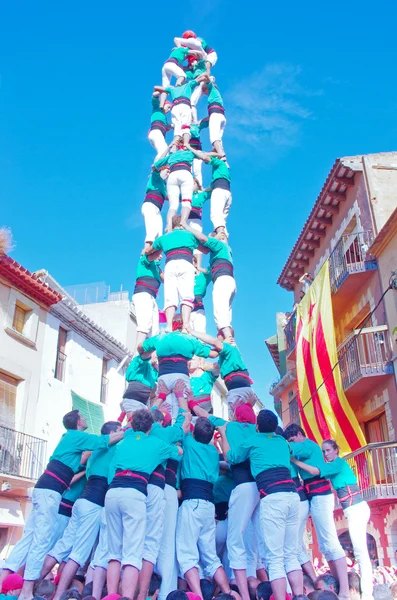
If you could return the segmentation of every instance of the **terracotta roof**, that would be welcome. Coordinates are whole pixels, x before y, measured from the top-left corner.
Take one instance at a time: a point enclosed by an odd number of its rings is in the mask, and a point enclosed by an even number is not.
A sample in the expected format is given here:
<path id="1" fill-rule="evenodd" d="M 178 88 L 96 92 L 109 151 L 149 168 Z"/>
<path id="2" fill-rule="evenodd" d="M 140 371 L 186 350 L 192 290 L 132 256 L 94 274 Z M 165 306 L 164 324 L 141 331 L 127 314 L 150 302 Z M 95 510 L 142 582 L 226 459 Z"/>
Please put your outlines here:
<path id="1" fill-rule="evenodd" d="M 280 370 L 280 361 L 278 345 L 277 334 L 276 334 L 265 340 L 265 343 L 278 370 Z"/>
<path id="2" fill-rule="evenodd" d="M 44 307 L 48 308 L 52 305 L 57 303 L 62 299 L 62 295 L 57 292 L 41 281 L 37 276 L 33 274 L 7 255 L 2 255 L 0 258 L 0 276 L 9 283 Z"/>
<path id="3" fill-rule="evenodd" d="M 338 158 L 334 164 L 310 213 L 277 281 L 280 286 L 288 290 L 293 290 L 299 279 L 305 272 L 310 259 L 321 245 L 322 239 L 326 236 L 328 227 L 332 225 L 333 216 L 338 213 L 340 204 L 346 200 L 346 193 L 348 188 L 354 185 L 354 173 L 362 170 L 361 163 L 361 156 Z"/>

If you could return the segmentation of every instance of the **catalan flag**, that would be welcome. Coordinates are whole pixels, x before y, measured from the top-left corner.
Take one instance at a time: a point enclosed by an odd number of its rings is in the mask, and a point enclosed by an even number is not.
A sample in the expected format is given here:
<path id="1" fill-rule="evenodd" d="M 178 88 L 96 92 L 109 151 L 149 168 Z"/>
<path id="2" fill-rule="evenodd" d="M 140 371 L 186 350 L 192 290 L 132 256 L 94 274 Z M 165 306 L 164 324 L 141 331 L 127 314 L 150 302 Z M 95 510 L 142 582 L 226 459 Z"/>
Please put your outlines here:
<path id="1" fill-rule="evenodd" d="M 365 437 L 344 393 L 339 366 L 332 370 L 338 359 L 334 328 L 329 271 L 329 262 L 326 261 L 299 305 L 297 309 L 296 336 L 296 359 L 298 390 L 298 398 L 302 425 L 308 437 L 319 444 L 326 439 L 334 439 L 338 444 L 343 455 L 366 445 Z"/>

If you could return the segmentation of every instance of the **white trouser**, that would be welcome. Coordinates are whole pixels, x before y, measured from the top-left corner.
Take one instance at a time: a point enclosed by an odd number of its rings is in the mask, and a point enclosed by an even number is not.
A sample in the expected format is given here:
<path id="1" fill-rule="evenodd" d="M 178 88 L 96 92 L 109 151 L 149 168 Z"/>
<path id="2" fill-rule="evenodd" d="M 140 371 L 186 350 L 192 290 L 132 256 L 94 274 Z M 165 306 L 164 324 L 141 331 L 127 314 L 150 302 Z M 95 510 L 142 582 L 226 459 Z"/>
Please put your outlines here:
<path id="1" fill-rule="evenodd" d="M 146 527 L 143 558 L 155 565 L 156 563 L 160 548 L 164 523 L 165 499 L 165 495 L 164 490 L 157 486 L 149 483 L 147 490 L 148 492 L 147 498 L 146 519 Z"/>
<path id="2" fill-rule="evenodd" d="M 16 572 L 21 566 L 25 565 L 24 579 L 28 581 L 33 581 L 39 578 L 46 554 L 50 548 L 58 515 L 59 503 L 62 495 L 55 491 L 46 489 L 34 488 L 32 498 L 33 507 L 24 530 L 23 536 L 15 546 L 9 557 L 4 564 L 4 568 Z"/>
<path id="3" fill-rule="evenodd" d="M 190 388 L 190 381 L 189 376 L 182 373 L 167 373 L 159 376 L 159 381 L 162 380 L 171 392 L 166 399 L 166 403 L 171 404 L 171 416 L 173 421 L 175 420 L 178 414 L 179 409 L 179 405 L 178 401 L 176 397 L 172 391 L 174 388 L 175 384 L 178 380 L 182 380 L 186 384 L 187 388 Z"/>
<path id="4" fill-rule="evenodd" d="M 74 540 L 76 539 L 78 527 L 78 514 L 75 508 L 76 502 L 72 509 L 72 515 L 69 520 L 69 522 L 61 538 L 57 542 L 50 550 L 48 554 L 57 560 L 58 564 L 61 564 L 62 562 L 67 560 L 70 554 L 73 547 Z"/>
<path id="5" fill-rule="evenodd" d="M 215 66 L 216 63 L 218 59 L 217 53 L 214 51 L 213 51 L 208 54 L 205 60 L 210 63 L 212 67 Z"/>
<path id="6" fill-rule="evenodd" d="M 202 219 L 194 218 L 190 219 L 188 219 L 188 225 L 193 229 L 197 231 L 202 232 Z M 202 254 L 201 250 L 195 249 L 194 251 L 194 255 Z"/>
<path id="7" fill-rule="evenodd" d="M 167 88 L 170 84 L 173 76 L 177 79 L 180 77 L 186 78 L 186 74 L 180 66 L 175 63 L 171 62 L 166 62 L 162 68 L 162 86 Z"/>
<path id="8" fill-rule="evenodd" d="M 178 170 L 171 172 L 167 180 L 167 193 L 169 201 L 169 209 L 178 210 L 180 198 L 181 196 L 182 207 L 187 206 L 191 206 L 191 202 L 193 193 L 193 177 L 190 171 L 183 169 L 178 169 Z"/>
<path id="9" fill-rule="evenodd" d="M 176 527 L 178 511 L 178 504 L 177 491 L 171 486 L 166 483 L 164 492 L 165 498 L 164 524 L 163 529 L 159 554 L 158 554 L 156 570 L 161 575 L 162 579 L 158 599 L 165 600 L 169 593 L 177 588 L 177 581 L 178 573 L 176 557 Z"/>
<path id="10" fill-rule="evenodd" d="M 202 162 L 204 162 L 200 159 L 196 158 L 193 161 L 193 176 L 199 183 L 201 187 L 203 183 L 202 174 Z"/>
<path id="11" fill-rule="evenodd" d="M 221 141 L 223 137 L 224 130 L 226 125 L 226 118 L 224 114 L 218 113 L 212 113 L 209 118 L 209 136 L 211 144 L 217 141 Z"/>
<path id="12" fill-rule="evenodd" d="M 230 581 L 234 576 L 230 566 L 227 549 L 226 541 L 227 537 L 228 523 L 228 518 L 222 521 L 218 521 L 216 524 L 216 551 L 219 558 L 225 571 L 228 580 Z"/>
<path id="13" fill-rule="evenodd" d="M 245 387 L 237 388 L 227 391 L 227 400 L 229 411 L 229 415 L 234 412 L 235 407 L 250 401 L 251 405 L 253 401 L 252 392 L 252 388 L 248 386 Z"/>
<path id="14" fill-rule="evenodd" d="M 144 218 L 146 234 L 145 238 L 145 242 L 152 242 L 156 239 L 162 235 L 163 229 L 163 222 L 160 210 L 156 205 L 151 202 L 144 202 L 142 206 L 141 212 Z"/>
<path id="15" fill-rule="evenodd" d="M 333 494 L 323 495 L 318 495 L 313 497 L 310 501 L 310 512 L 316 532 L 320 552 L 323 554 L 327 561 L 332 560 L 336 560 L 340 558 L 345 557 L 345 553 L 339 541 L 334 520 L 334 506 L 335 502 Z"/>
<path id="16" fill-rule="evenodd" d="M 108 530 L 108 539 L 109 561 L 114 560 L 120 562 L 121 566 L 130 565 L 141 571 L 146 524 L 146 496 L 141 492 L 133 488 L 112 488 L 108 490 L 105 499 L 106 519 Z"/>
<path id="17" fill-rule="evenodd" d="M 192 107 L 195 107 L 202 96 L 203 92 L 203 83 L 200 83 L 193 91 L 191 95 L 191 103 Z"/>
<path id="18" fill-rule="evenodd" d="M 107 541 L 108 537 L 107 529 L 106 516 L 106 509 L 102 507 L 100 519 L 100 523 L 99 540 L 92 560 L 90 566 L 95 569 L 96 567 L 100 567 L 107 570 L 108 564 L 108 545 Z"/>
<path id="19" fill-rule="evenodd" d="M 179 104 L 173 106 L 171 110 L 171 117 L 172 123 L 174 127 L 174 136 L 182 136 L 186 133 L 190 133 L 190 126 L 192 119 L 191 107 L 187 104 Z"/>
<path id="20" fill-rule="evenodd" d="M 177 558 L 180 570 L 184 574 L 189 570 L 194 567 L 198 568 L 200 562 L 203 566 L 205 575 L 212 578 L 221 564 L 216 552 L 215 531 L 215 509 L 214 504 L 208 501 L 199 499 L 193 499 L 189 500 L 185 500 L 179 508 L 176 533 L 176 544 Z"/>
<path id="21" fill-rule="evenodd" d="M 164 309 L 173 306 L 178 307 L 180 299 L 181 306 L 184 304 L 193 308 L 194 296 L 194 286 L 195 270 L 193 264 L 184 259 L 175 259 L 166 263 L 164 271 Z"/>
<path id="22" fill-rule="evenodd" d="M 226 220 L 228 216 L 232 202 L 232 195 L 230 190 L 226 190 L 221 188 L 216 188 L 212 190 L 210 204 L 210 218 L 212 223 L 215 231 L 219 227 L 226 227 Z"/>
<path id="23" fill-rule="evenodd" d="M 304 540 L 304 535 L 306 528 L 307 521 L 309 514 L 310 509 L 308 500 L 303 500 L 305 501 L 300 501 L 299 512 L 299 523 L 298 542 L 299 546 L 298 555 L 298 559 L 301 565 L 311 561 L 311 559 L 308 553 Z"/>
<path id="24" fill-rule="evenodd" d="M 372 600 L 373 596 L 373 589 L 372 566 L 368 552 L 367 541 L 367 533 L 366 526 L 370 518 L 370 509 L 367 502 L 363 501 L 347 508 L 343 510 L 348 523 L 348 528 L 353 548 L 354 554 L 359 566 L 361 580 L 362 600 Z"/>
<path id="25" fill-rule="evenodd" d="M 218 331 L 225 327 L 230 327 L 232 319 L 232 304 L 236 291 L 236 283 L 234 277 L 227 275 L 221 275 L 216 280 L 213 285 L 212 299 L 213 303 L 214 318 Z"/>
<path id="26" fill-rule="evenodd" d="M 61 539 L 69 523 L 70 519 L 70 517 L 65 515 L 58 514 L 57 520 L 54 531 L 53 537 L 51 543 L 51 547 L 52 547 L 57 543 L 59 539 Z"/>
<path id="27" fill-rule="evenodd" d="M 201 309 L 192 312 L 190 319 L 191 326 L 193 330 L 201 333 L 205 333 L 206 331 L 206 317 L 205 310 Z"/>
<path id="28" fill-rule="evenodd" d="M 80 498 L 74 504 L 73 509 L 77 517 L 78 524 L 75 538 L 73 542 L 73 548 L 68 558 L 83 567 L 90 555 L 98 534 L 100 525 L 100 519 L 102 507 L 84 498 Z"/>
<path id="29" fill-rule="evenodd" d="M 246 560 L 247 564 L 246 569 L 246 577 L 256 577 L 257 570 L 264 568 L 264 566 L 260 558 L 259 543 L 261 541 L 260 530 L 260 508 L 258 504 L 251 519 L 248 523 L 244 538 L 244 542 L 246 550 Z"/>
<path id="30" fill-rule="evenodd" d="M 248 525 L 259 502 L 259 493 L 255 482 L 248 482 L 237 485 L 233 490 L 229 500 L 228 523 L 227 548 L 231 569 L 247 569 L 247 554 L 244 540 L 244 536 Z"/>
<path id="31" fill-rule="evenodd" d="M 293 571 L 299 571 L 301 567 L 297 558 L 298 548 L 299 510 L 299 495 L 295 492 L 279 492 L 263 497 L 260 502 L 260 519 L 262 534 L 264 539 L 265 551 L 265 557 L 268 569 L 270 581 L 282 578 L 287 574 Z"/>
<path id="32" fill-rule="evenodd" d="M 140 332 L 150 334 L 150 338 L 159 332 L 159 314 L 156 300 L 153 296 L 146 292 L 138 292 L 131 297 L 134 304 L 137 323 L 137 331 Z"/>
<path id="33" fill-rule="evenodd" d="M 198 50 L 202 52 L 203 52 L 204 57 L 206 57 L 206 55 L 202 47 L 202 43 L 199 39 L 192 37 L 188 38 L 177 38 L 175 39 L 175 43 L 179 42 L 181 45 L 187 48 L 194 50 Z"/>
<path id="34" fill-rule="evenodd" d="M 123 412 L 130 412 L 132 413 L 138 410 L 140 410 L 148 407 L 141 402 L 133 399 L 123 399 L 121 406 Z"/>
<path id="35" fill-rule="evenodd" d="M 153 162 L 157 161 L 167 148 L 167 143 L 165 138 L 162 132 L 159 129 L 149 130 L 148 137 L 149 141 L 156 151 L 156 155 Z"/>

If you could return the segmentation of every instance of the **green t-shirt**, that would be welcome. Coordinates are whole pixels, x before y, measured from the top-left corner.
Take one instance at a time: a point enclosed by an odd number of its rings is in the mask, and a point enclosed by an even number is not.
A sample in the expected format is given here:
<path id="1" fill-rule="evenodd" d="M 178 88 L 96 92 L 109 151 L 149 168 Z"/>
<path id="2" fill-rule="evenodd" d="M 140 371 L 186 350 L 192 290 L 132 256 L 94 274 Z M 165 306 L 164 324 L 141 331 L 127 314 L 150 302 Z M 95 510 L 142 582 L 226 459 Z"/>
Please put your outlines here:
<path id="1" fill-rule="evenodd" d="M 184 409 L 179 409 L 178 415 L 173 426 L 163 427 L 160 423 L 154 422 L 151 429 L 149 434 L 157 437 L 167 444 L 174 444 L 178 442 L 181 442 L 185 434 L 182 428 L 184 421 Z M 166 461 L 164 461 L 162 466 L 166 466 Z M 181 457 L 178 454 L 178 461 Z M 154 406 L 152 410 L 155 408 Z"/>
<path id="2" fill-rule="evenodd" d="M 185 248 L 189 249 L 193 252 L 200 244 L 194 235 L 183 229 L 175 229 L 161 236 L 154 241 L 152 245 L 154 250 L 161 250 L 166 253 L 179 248 Z"/>
<path id="3" fill-rule="evenodd" d="M 162 179 L 162 178 L 159 172 L 154 170 L 149 177 L 146 188 L 146 193 L 153 192 L 157 192 L 161 194 L 166 199 L 167 195 L 166 181 Z"/>
<path id="4" fill-rule="evenodd" d="M 203 118 L 199 123 L 195 123 L 190 125 L 190 130 L 191 138 L 200 138 L 201 131 L 209 126 L 209 122 L 208 118 Z"/>
<path id="5" fill-rule="evenodd" d="M 206 65 L 204 60 L 199 60 L 196 66 L 192 69 L 187 69 L 186 72 L 186 77 L 188 81 L 189 81 L 196 78 L 205 73 L 206 73 Z"/>
<path id="6" fill-rule="evenodd" d="M 208 94 L 208 104 L 215 103 L 219 104 L 223 107 L 223 100 L 221 95 L 216 85 L 210 82 L 207 85 L 209 93 Z"/>
<path id="7" fill-rule="evenodd" d="M 230 182 L 231 180 L 230 174 L 230 170 L 225 161 L 216 157 L 212 156 L 209 163 L 212 168 L 212 183 L 218 179 L 225 179 Z"/>
<path id="8" fill-rule="evenodd" d="M 159 97 L 152 97 L 152 106 L 151 123 L 155 122 L 156 121 L 160 121 L 166 125 L 167 126 L 168 126 L 166 114 L 164 112 L 160 107 L 160 102 Z"/>
<path id="9" fill-rule="evenodd" d="M 347 461 L 340 457 L 336 457 L 334 461 L 330 462 L 324 462 L 320 469 L 320 475 L 329 479 L 331 482 L 335 490 L 348 486 L 355 485 L 357 484 L 357 479 L 353 471 L 347 462 Z"/>
<path id="10" fill-rule="evenodd" d="M 186 98 L 190 99 L 193 91 L 199 84 L 196 80 L 191 80 L 184 84 L 177 86 L 170 86 L 165 88 L 166 92 L 170 94 L 171 100 L 174 101 L 180 98 Z"/>
<path id="11" fill-rule="evenodd" d="M 202 209 L 205 203 L 205 202 L 209 200 L 211 196 L 211 191 L 207 191 L 203 190 L 205 191 L 194 191 L 192 199 L 192 208 Z"/>
<path id="12" fill-rule="evenodd" d="M 151 277 L 155 279 L 161 284 L 161 279 L 160 272 L 161 274 L 160 265 L 161 264 L 159 260 L 154 260 L 152 261 L 148 260 L 147 256 L 142 255 L 139 260 L 136 272 L 136 279 L 143 277 Z"/>
<path id="13" fill-rule="evenodd" d="M 182 356 L 189 360 L 195 355 L 206 358 L 208 358 L 211 350 L 210 346 L 204 344 L 189 334 L 184 334 L 177 331 L 170 333 L 162 333 L 147 339 L 142 344 L 144 352 L 151 352 L 155 350 L 159 358 L 166 357 L 170 357 L 178 355 Z"/>
<path id="14" fill-rule="evenodd" d="M 249 459 L 251 468 L 252 475 L 256 478 L 262 471 L 269 469 L 283 467 L 290 469 L 290 448 L 288 443 L 284 438 L 273 433 L 255 433 L 235 449 L 231 448 L 227 455 L 228 461 L 232 464 L 237 464 Z"/>
<path id="15" fill-rule="evenodd" d="M 212 280 L 211 272 L 207 269 L 205 273 L 199 272 L 195 275 L 194 294 L 196 296 L 200 296 L 203 298 L 205 297 L 208 286 Z"/>
<path id="16" fill-rule="evenodd" d="M 179 66 L 182 66 L 182 64 L 188 55 L 189 53 L 189 49 L 187 48 L 180 47 L 178 48 L 174 48 L 171 53 L 168 60 L 173 59 L 174 59 L 178 62 Z"/>
<path id="17" fill-rule="evenodd" d="M 117 469 L 137 471 L 149 474 L 151 474 L 158 465 L 170 458 L 178 460 L 178 449 L 176 445 L 166 443 L 154 435 L 149 435 L 143 432 L 138 431 L 136 432 L 131 429 L 126 429 L 123 440 L 117 444 L 112 463 L 110 468 L 108 481 L 111 482 Z"/>
<path id="18" fill-rule="evenodd" d="M 220 370 L 220 374 L 222 378 L 226 377 L 228 375 L 233 372 L 247 370 L 247 368 L 243 360 L 240 352 L 238 348 L 229 344 L 224 342 L 223 345 L 223 349 L 219 353 L 219 357 L 218 362 Z"/>
<path id="19" fill-rule="evenodd" d="M 146 360 L 142 359 L 140 355 L 135 356 L 128 366 L 125 377 L 128 382 L 135 381 L 139 382 L 153 389 L 156 384 L 158 377 L 158 373 L 156 369 L 152 366 L 150 359 Z"/>
<path id="20" fill-rule="evenodd" d="M 91 434 L 78 430 L 67 430 L 56 447 L 50 459 L 51 460 L 57 460 L 68 466 L 75 474 L 78 470 L 80 465 L 81 455 L 82 451 L 94 451 L 101 448 L 108 448 L 109 444 L 109 435 L 97 435 Z"/>
<path id="21" fill-rule="evenodd" d="M 211 371 L 204 371 L 202 375 L 198 377 L 190 377 L 190 385 L 194 398 L 205 394 L 209 396 L 211 394 L 213 386 L 217 378 Z"/>
<path id="22" fill-rule="evenodd" d="M 110 465 L 111 465 L 118 444 L 114 444 L 109 448 L 96 450 L 87 461 L 86 475 L 88 479 L 91 476 L 100 476 L 104 477 L 108 479 Z"/>
<path id="23" fill-rule="evenodd" d="M 159 169 L 167 164 L 170 168 L 174 165 L 181 162 L 185 162 L 192 166 L 195 155 L 189 150 L 179 150 L 155 162 L 154 165 L 155 169 Z"/>
<path id="24" fill-rule="evenodd" d="M 325 465 L 325 463 L 322 452 L 321 447 L 310 439 L 306 438 L 303 442 L 290 442 L 292 455 L 299 460 L 306 463 L 311 466 L 319 468 L 321 470 Z M 309 479 L 314 476 L 303 470 L 299 469 L 299 474 L 303 480 Z"/>
<path id="25" fill-rule="evenodd" d="M 221 259 L 228 260 L 233 265 L 232 252 L 230 246 L 228 246 L 226 242 L 209 237 L 207 241 L 202 246 L 209 248 L 211 252 L 210 255 L 210 266 L 217 259 Z"/>
<path id="26" fill-rule="evenodd" d="M 236 485 L 233 478 L 230 474 L 219 475 L 213 489 L 214 501 L 215 504 L 222 502 L 228 502 L 230 498 L 232 492 Z"/>
<path id="27" fill-rule="evenodd" d="M 84 490 L 87 480 L 86 474 L 70 486 L 70 488 L 65 491 L 62 497 L 72 502 L 74 502 L 80 497 Z"/>
<path id="28" fill-rule="evenodd" d="M 256 433 L 256 425 L 247 423 L 242 423 L 235 421 L 228 422 L 221 418 L 213 416 L 209 416 L 210 422 L 215 426 L 221 426 L 226 424 L 226 436 L 229 443 L 231 449 L 238 449 L 240 445 L 244 443 L 248 438 Z"/>
<path id="29" fill-rule="evenodd" d="M 181 467 L 181 479 L 200 479 L 215 484 L 218 478 L 219 472 L 219 455 L 217 450 L 213 444 L 204 444 L 195 440 L 193 434 L 189 433 L 184 438 L 182 443 L 183 451 Z"/>

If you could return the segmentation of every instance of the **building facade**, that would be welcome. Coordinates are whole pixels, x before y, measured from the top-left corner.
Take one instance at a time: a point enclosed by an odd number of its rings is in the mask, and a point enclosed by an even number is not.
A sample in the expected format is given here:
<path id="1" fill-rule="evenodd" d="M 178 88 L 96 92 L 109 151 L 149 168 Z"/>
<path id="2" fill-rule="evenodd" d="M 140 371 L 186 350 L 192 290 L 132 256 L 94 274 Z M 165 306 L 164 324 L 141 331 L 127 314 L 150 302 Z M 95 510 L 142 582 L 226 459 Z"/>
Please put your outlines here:
<path id="1" fill-rule="evenodd" d="M 397 354 L 396 335 L 393 330 L 397 325 L 397 290 L 389 289 L 389 281 L 397 267 L 396 225 L 397 189 L 397 152 L 341 158 L 335 162 L 278 279 L 278 285 L 293 293 L 293 307 L 289 312 L 276 314 L 277 333 L 265 341 L 281 376 L 271 389 L 277 411 L 285 426 L 292 422 L 300 423 L 297 393 L 295 337 L 296 307 L 325 261 L 329 260 L 333 313 L 339 364 L 344 391 L 363 431 L 368 445 L 347 457 L 353 467 L 363 469 L 369 474 L 364 495 L 371 507 L 371 520 L 368 531 L 370 552 L 374 561 L 386 565 L 393 561 L 397 543 L 397 463 L 396 459 L 397 407 L 397 391 L 395 366 Z M 345 520 L 341 509 L 337 507 L 336 518 L 338 532 L 345 546 L 351 549 Z M 314 555 L 318 554 L 314 531 L 309 531 L 310 546 Z"/>

